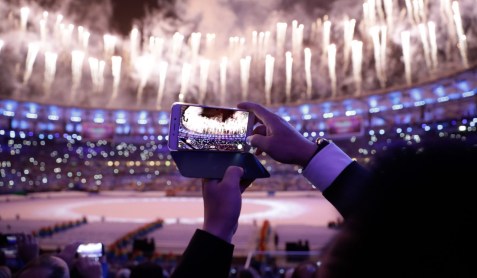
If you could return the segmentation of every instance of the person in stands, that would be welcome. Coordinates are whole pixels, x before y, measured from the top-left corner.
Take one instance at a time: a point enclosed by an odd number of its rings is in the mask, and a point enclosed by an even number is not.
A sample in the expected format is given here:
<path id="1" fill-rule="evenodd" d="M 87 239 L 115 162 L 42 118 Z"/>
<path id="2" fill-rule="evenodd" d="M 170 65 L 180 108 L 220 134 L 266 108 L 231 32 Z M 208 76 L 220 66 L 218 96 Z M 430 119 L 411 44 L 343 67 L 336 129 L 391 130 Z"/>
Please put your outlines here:
<path id="1" fill-rule="evenodd" d="M 440 140 L 433 142 L 397 144 L 384 151 L 367 167 L 361 165 L 346 154 L 334 143 L 325 139 L 312 142 L 303 136 L 286 121 L 259 104 L 248 102 L 237 106 L 255 114 L 260 123 L 248 139 L 249 144 L 279 162 L 301 166 L 303 174 L 344 217 L 343 228 L 324 250 L 316 276 L 321 278 L 346 277 L 477 277 L 477 270 L 474 266 L 472 253 L 477 247 L 476 233 L 477 203 L 473 199 L 476 194 L 473 175 L 477 153 L 477 146 L 464 140 Z M 226 171 L 222 180 L 203 180 L 203 194 L 205 211 L 203 228 L 196 231 L 172 277 L 227 277 L 231 264 L 233 249 L 231 239 L 237 227 L 241 208 L 241 194 L 248 184 L 241 181 L 243 169 L 233 166 Z"/>
<path id="2" fill-rule="evenodd" d="M 14 274 L 14 277 L 19 278 L 27 278 L 31 277 L 40 278 L 68 278 L 72 276 L 74 277 L 91 278 L 102 278 L 102 271 L 100 263 L 93 258 L 83 257 L 76 257 L 76 251 L 80 242 L 74 242 L 67 245 L 57 254 L 38 254 L 38 248 L 34 249 L 37 251 L 30 253 L 31 258 L 19 271 Z M 36 238 L 31 237 L 24 241 L 25 245 L 34 246 L 38 245 Z"/>

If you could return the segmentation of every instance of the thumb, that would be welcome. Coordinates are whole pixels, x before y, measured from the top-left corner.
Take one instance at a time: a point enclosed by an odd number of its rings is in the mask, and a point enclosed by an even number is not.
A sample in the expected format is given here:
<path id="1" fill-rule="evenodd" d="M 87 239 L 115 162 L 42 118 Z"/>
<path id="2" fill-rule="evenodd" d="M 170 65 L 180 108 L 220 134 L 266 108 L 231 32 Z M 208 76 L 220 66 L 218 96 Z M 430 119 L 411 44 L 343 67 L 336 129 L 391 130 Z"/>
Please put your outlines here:
<path id="1" fill-rule="evenodd" d="M 222 180 L 223 183 L 230 184 L 237 184 L 237 186 L 240 182 L 240 180 L 243 175 L 244 171 L 241 167 L 235 166 L 229 166 L 226 171 Z"/>
<path id="2" fill-rule="evenodd" d="M 246 139 L 246 142 L 253 147 L 258 148 L 263 150 L 266 149 L 267 140 L 266 136 L 259 134 L 255 134 L 250 136 L 249 135 Z"/>

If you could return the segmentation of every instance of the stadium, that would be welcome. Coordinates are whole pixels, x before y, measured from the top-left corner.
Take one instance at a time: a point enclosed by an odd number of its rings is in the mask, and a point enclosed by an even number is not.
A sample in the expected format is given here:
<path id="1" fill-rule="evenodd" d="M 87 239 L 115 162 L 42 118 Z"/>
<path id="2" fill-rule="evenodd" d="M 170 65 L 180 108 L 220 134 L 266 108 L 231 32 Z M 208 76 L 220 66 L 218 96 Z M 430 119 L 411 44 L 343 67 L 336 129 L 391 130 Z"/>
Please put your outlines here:
<path id="1" fill-rule="evenodd" d="M 310 140 L 329 138 L 364 166 L 378 153 L 394 142 L 413 144 L 445 138 L 477 142 L 477 11 L 472 1 L 440 1 L 410 0 L 405 2 L 378 0 L 359 3 L 337 0 L 330 4 L 282 1 L 263 4 L 254 10 L 252 1 L 210 1 L 207 9 L 178 1 L 159 4 L 124 32 L 105 29 L 96 21 L 89 22 L 85 14 L 98 15 L 98 7 L 75 6 L 75 1 L 54 5 L 32 2 L 0 4 L 0 13 L 5 20 L 0 26 L 0 233 L 35 233 L 44 252 L 60 249 L 73 239 L 104 243 L 112 272 L 122 266 L 145 259 L 140 250 L 132 248 L 136 240 L 150 237 L 155 240 L 154 258 L 169 270 L 181 255 L 195 229 L 202 224 L 201 180 L 181 177 L 167 147 L 171 104 L 178 102 L 233 107 L 244 100 L 261 103 L 283 118 Z M 320 252 L 334 233 L 342 217 L 301 174 L 301 168 L 276 162 L 264 153 L 258 157 L 272 177 L 254 181 L 245 194 L 243 211 L 236 237 L 235 266 L 240 267 L 266 253 L 278 261 L 274 277 L 283 277 L 285 270 L 297 262 L 287 260 L 286 242 L 309 242 L 307 257 Z M 224 15 L 231 16 L 235 25 L 225 23 L 214 32 L 210 20 Z M 113 1 L 100 10 L 115 14 Z M 181 16 L 169 16 L 174 11 L 190 10 Z M 273 244 L 274 234 L 280 234 L 280 243 Z M 268 13 L 264 20 L 256 18 Z"/>

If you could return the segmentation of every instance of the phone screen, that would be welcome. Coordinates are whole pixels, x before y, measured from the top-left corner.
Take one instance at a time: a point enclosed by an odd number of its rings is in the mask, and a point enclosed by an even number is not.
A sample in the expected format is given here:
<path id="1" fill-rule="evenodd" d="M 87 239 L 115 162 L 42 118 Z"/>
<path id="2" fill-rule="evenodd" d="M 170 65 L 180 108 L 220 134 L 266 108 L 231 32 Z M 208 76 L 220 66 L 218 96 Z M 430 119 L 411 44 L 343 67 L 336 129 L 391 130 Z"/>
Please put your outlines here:
<path id="1" fill-rule="evenodd" d="M 6 258 L 9 259 L 15 259 L 17 256 L 17 235 L 13 234 L 3 234 L 0 238 L 0 248 L 3 252 L 4 253 Z"/>
<path id="2" fill-rule="evenodd" d="M 87 243 L 85 244 L 80 244 L 78 247 L 77 251 L 78 255 L 82 256 L 83 257 L 100 258 L 103 254 L 103 244 L 101 243 Z"/>
<path id="3" fill-rule="evenodd" d="M 15 270 L 21 268 L 23 264 L 22 260 L 18 257 L 18 237 L 21 235 L 15 234 L 1 234 L 0 237 L 0 249 L 4 256 L 5 261 L 5 265 Z"/>
<path id="4" fill-rule="evenodd" d="M 182 150 L 207 150 L 230 151 L 244 151 L 246 144 L 245 140 L 247 136 L 249 119 L 249 112 L 241 110 L 213 107 L 207 107 L 188 105 L 182 105 L 181 109 L 178 134 L 177 149 Z"/>

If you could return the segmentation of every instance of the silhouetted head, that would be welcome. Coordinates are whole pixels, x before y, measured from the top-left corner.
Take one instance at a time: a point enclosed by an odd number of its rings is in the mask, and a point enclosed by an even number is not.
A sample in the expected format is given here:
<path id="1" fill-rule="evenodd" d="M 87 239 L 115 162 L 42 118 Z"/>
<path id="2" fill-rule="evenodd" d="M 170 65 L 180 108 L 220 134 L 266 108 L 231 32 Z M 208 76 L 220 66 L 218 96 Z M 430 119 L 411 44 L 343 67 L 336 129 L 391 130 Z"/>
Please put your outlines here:
<path id="1" fill-rule="evenodd" d="M 375 158 L 370 166 L 374 179 L 371 187 L 359 210 L 346 220 L 342 230 L 325 250 L 319 273 L 319 278 L 346 277 L 477 277 L 477 269 L 473 260 L 477 245 L 476 240 L 477 204 L 475 200 L 477 191 L 476 173 L 477 169 L 477 147 L 467 142 L 442 140 L 438 142 L 407 146 L 398 145 L 391 147 Z"/>
<path id="2" fill-rule="evenodd" d="M 317 266 L 316 262 L 302 262 L 295 267 L 292 275 L 291 278 L 313 278 L 315 273 L 317 270 Z"/>
<path id="3" fill-rule="evenodd" d="M 58 257 L 47 254 L 43 254 L 28 263 L 22 268 L 16 276 L 18 278 L 28 278 L 32 277 L 39 278 L 70 278 L 68 266 L 65 261 Z"/>
<path id="4" fill-rule="evenodd" d="M 162 278 L 163 276 L 163 268 L 159 265 L 155 263 L 151 262 L 145 262 L 137 265 L 131 268 L 131 271 L 130 278 Z"/>

